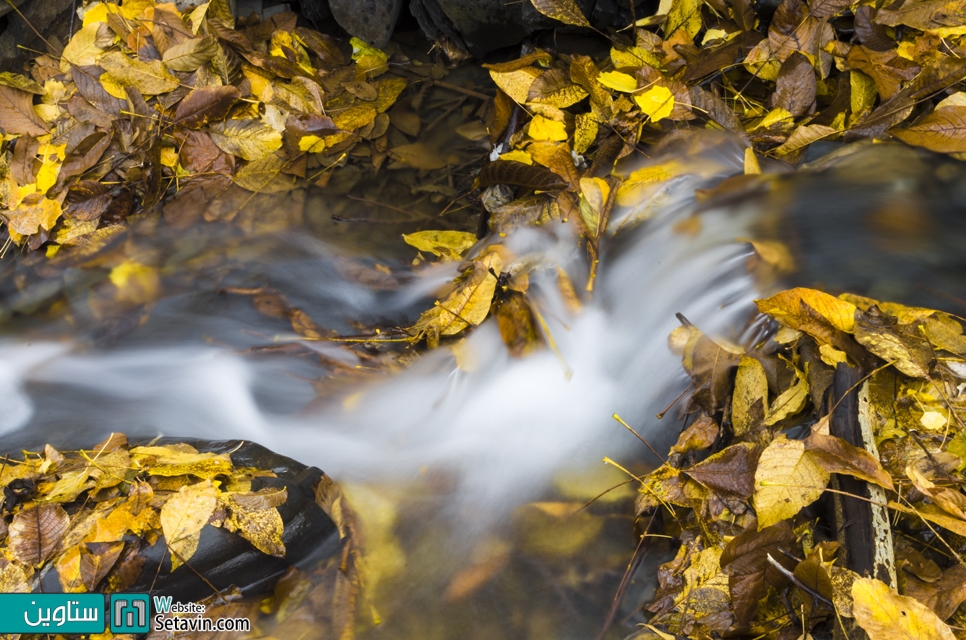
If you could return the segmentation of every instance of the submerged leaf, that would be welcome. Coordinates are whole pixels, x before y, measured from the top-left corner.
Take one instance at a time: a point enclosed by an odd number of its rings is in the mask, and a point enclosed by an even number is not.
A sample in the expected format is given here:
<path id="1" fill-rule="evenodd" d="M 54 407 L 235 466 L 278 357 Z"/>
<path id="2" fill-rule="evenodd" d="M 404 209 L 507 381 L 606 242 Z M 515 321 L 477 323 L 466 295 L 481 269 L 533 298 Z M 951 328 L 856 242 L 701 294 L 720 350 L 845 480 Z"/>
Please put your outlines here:
<path id="1" fill-rule="evenodd" d="M 431 253 L 445 260 L 459 260 L 465 252 L 474 246 L 478 240 L 475 234 L 456 231 L 422 231 L 403 235 L 404 241 L 421 251 Z"/>

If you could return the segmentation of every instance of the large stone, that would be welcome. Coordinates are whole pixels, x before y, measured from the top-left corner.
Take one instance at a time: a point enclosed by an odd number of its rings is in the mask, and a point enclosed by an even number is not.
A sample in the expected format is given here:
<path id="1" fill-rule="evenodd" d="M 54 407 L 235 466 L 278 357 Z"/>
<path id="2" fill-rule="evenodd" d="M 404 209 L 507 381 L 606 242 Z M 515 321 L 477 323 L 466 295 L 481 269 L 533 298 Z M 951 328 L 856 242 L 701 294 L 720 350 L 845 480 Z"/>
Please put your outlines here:
<path id="1" fill-rule="evenodd" d="M 164 438 L 154 443 L 158 445 L 186 443 L 202 452 L 229 453 L 235 467 L 251 467 L 273 471 L 277 478 L 256 478 L 252 484 L 253 491 L 268 487 L 287 488 L 287 501 L 277 507 L 284 524 L 283 540 L 287 556 L 279 558 L 264 554 L 239 535 L 218 527 L 205 524 L 197 549 L 186 566 L 181 566 L 172 572 L 169 554 L 163 536 L 153 546 L 131 547 L 145 560 L 140 574 L 133 583 L 125 588 L 125 592 L 150 592 L 154 595 L 169 595 L 182 602 L 195 601 L 213 595 L 212 586 L 221 591 L 235 585 L 246 595 L 255 595 L 269 591 L 291 565 L 306 570 L 341 550 L 339 534 L 335 524 L 315 502 L 313 490 L 323 475 L 321 470 L 307 466 L 273 452 L 257 444 L 235 440 L 213 441 L 173 438 Z M 57 572 L 49 571 L 43 581 L 43 591 L 59 591 Z M 131 539 L 128 546 L 140 544 L 136 539 Z"/>
<path id="2" fill-rule="evenodd" d="M 374 46 L 381 47 L 387 44 L 391 36 L 403 4 L 404 0 L 329 0 L 329 6 L 335 20 L 348 32 Z"/>

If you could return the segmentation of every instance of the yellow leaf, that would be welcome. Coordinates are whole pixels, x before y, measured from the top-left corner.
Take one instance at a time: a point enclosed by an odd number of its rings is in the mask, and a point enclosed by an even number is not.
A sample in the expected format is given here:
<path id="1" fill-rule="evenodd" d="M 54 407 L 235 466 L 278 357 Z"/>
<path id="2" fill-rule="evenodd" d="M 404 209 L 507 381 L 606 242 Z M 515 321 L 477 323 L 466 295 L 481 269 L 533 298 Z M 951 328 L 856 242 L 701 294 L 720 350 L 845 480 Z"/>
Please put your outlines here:
<path id="1" fill-rule="evenodd" d="M 281 172 L 286 162 L 275 155 L 268 155 L 260 159 L 250 162 L 238 170 L 234 177 L 234 182 L 245 189 L 258 193 L 279 193 L 289 191 L 295 187 L 295 177 Z"/>
<path id="2" fill-rule="evenodd" d="M 270 54 L 277 57 L 286 58 L 287 56 L 286 50 L 293 52 L 295 55 L 295 61 L 298 66 L 311 75 L 315 75 L 316 71 L 312 65 L 307 52 L 304 48 L 291 33 L 281 30 L 277 30 L 272 34 L 269 46 Z"/>
<path id="3" fill-rule="evenodd" d="M 581 195 L 591 208 L 594 213 L 598 216 L 602 213 L 604 207 L 610 195 L 610 185 L 603 179 L 594 177 L 592 178 L 585 177 L 580 179 L 580 185 Z"/>
<path id="4" fill-rule="evenodd" d="M 311 153 L 320 153 L 324 151 L 325 147 L 325 142 L 321 137 L 313 135 L 307 135 L 299 138 L 299 147 L 300 151 Z"/>
<path id="5" fill-rule="evenodd" d="M 812 319 L 804 312 L 801 306 L 803 302 L 819 314 L 835 328 L 848 333 L 854 332 L 856 306 L 850 303 L 820 291 L 804 288 L 797 288 L 781 292 L 770 298 L 755 301 L 761 312 L 770 315 L 780 322 L 794 329 L 800 329 Z"/>
<path id="6" fill-rule="evenodd" d="M 59 172 L 61 166 L 60 162 L 55 161 L 54 158 L 46 157 L 41 167 L 37 174 L 37 189 L 39 193 L 45 193 L 56 183 Z"/>
<path id="7" fill-rule="evenodd" d="M 767 129 L 786 120 L 792 121 L 793 117 L 789 111 L 779 107 L 768 112 L 758 125 L 758 129 Z"/>
<path id="8" fill-rule="evenodd" d="M 528 135 L 535 140 L 564 141 L 568 138 L 564 123 L 551 120 L 539 115 L 535 115 L 529 124 Z"/>
<path id="9" fill-rule="evenodd" d="M 359 38 L 353 37 L 349 40 L 352 47 L 352 58 L 356 63 L 363 75 L 371 71 L 375 76 L 388 69 L 387 63 L 389 57 L 382 51 L 369 45 Z"/>
<path id="10" fill-rule="evenodd" d="M 210 35 L 199 38 L 188 39 L 181 43 L 168 48 L 163 54 L 162 61 L 167 68 L 174 71 L 191 72 L 206 64 L 220 52 L 220 44 Z M 284 33 L 280 31 L 275 33 Z"/>
<path id="11" fill-rule="evenodd" d="M 533 159 L 528 152 L 521 150 L 514 150 L 498 156 L 500 160 L 503 160 L 519 162 L 530 165 L 533 165 Z"/>
<path id="12" fill-rule="evenodd" d="M 217 490 L 208 479 L 201 482 L 181 487 L 177 494 L 164 503 L 160 513 L 160 522 L 171 557 L 172 571 L 185 562 L 189 561 L 197 548 L 202 529 L 217 506 Z"/>
<path id="13" fill-rule="evenodd" d="M 864 117 L 867 113 L 871 111 L 878 96 L 878 90 L 874 79 L 858 70 L 854 69 L 850 71 L 850 88 L 851 114 L 849 118 L 850 126 Z"/>
<path id="14" fill-rule="evenodd" d="M 104 73 L 99 77 L 98 81 L 102 87 L 109 95 L 122 100 L 127 100 L 127 92 L 123 85 L 109 73 Z"/>
<path id="15" fill-rule="evenodd" d="M 229 120 L 212 123 L 210 136 L 217 147 L 223 151 L 240 157 L 251 162 L 260 159 L 280 148 L 282 144 L 282 135 L 277 131 L 258 120 L 249 119 L 247 120 Z"/>
<path id="16" fill-rule="evenodd" d="M 858 578 L 853 583 L 851 592 L 853 601 L 852 611 L 856 621 L 866 632 L 870 640 L 954 640 L 955 636 L 952 631 L 932 610 L 913 598 L 900 595 L 879 580 L 868 578 Z"/>
<path id="17" fill-rule="evenodd" d="M 613 71 L 598 74 L 597 80 L 601 85 L 618 91 L 630 93 L 636 91 L 638 87 L 637 79 L 632 76 L 621 72 Z"/>
<path id="18" fill-rule="evenodd" d="M 671 91 L 665 87 L 661 86 L 656 86 L 642 94 L 633 96 L 634 100 L 645 114 L 647 114 L 652 122 L 656 122 L 670 115 L 674 108 L 675 102 L 674 97 Z"/>
<path id="19" fill-rule="evenodd" d="M 165 69 L 160 60 L 153 60 L 148 62 L 132 59 L 117 51 L 113 51 L 99 58 L 98 63 L 120 84 L 124 86 L 133 86 L 146 96 L 153 96 L 171 91 L 180 85 L 179 80 Z"/>
<path id="20" fill-rule="evenodd" d="M 84 13 L 82 26 L 85 27 L 96 22 L 106 22 L 109 14 L 120 14 L 120 9 L 117 5 L 104 2 L 98 2 L 88 8 Z"/>
<path id="21" fill-rule="evenodd" d="M 497 280 L 493 273 L 500 274 L 503 267 L 503 261 L 498 251 L 490 250 L 473 263 L 460 287 L 432 309 L 423 313 L 412 329 L 417 336 L 424 336 L 432 346 L 439 336 L 457 335 L 468 327 L 480 324 L 488 315 L 496 288 Z"/>
<path id="22" fill-rule="evenodd" d="M 755 418 L 762 419 L 768 412 L 768 385 L 763 366 L 757 359 L 742 355 L 737 371 L 732 406 L 732 422 L 735 435 L 739 436 L 747 433 L 754 424 Z M 751 413 L 752 409 L 757 403 L 761 405 L 760 412 L 757 416 Z"/>
<path id="23" fill-rule="evenodd" d="M 371 104 L 359 104 L 351 107 L 340 113 L 332 115 L 332 119 L 337 127 L 345 131 L 353 131 L 367 125 L 375 119 L 378 114 L 376 107 Z M 331 147 L 331 143 L 327 142 Z"/>
<path id="24" fill-rule="evenodd" d="M 161 165 L 174 168 L 178 161 L 178 153 L 176 149 L 172 147 L 163 147 L 161 151 Z"/>
<path id="25" fill-rule="evenodd" d="M 406 88 L 407 84 L 405 80 L 401 78 L 396 77 L 385 79 L 379 82 L 377 89 L 377 96 L 374 105 L 378 113 L 382 113 L 389 109 L 395 102 L 402 91 Z"/>
<path id="26" fill-rule="evenodd" d="M 569 25 L 587 27 L 591 27 L 590 23 L 573 0 L 530 0 L 537 11 L 546 16 Z"/>
<path id="27" fill-rule="evenodd" d="M 478 240 L 475 234 L 457 231 L 421 231 L 410 234 L 406 234 L 402 236 L 405 242 L 419 250 L 434 254 L 444 260 L 459 260 L 465 252 L 474 246 Z"/>
<path id="28" fill-rule="evenodd" d="M 284 525 L 281 517 L 276 507 L 262 508 L 254 508 L 250 505 L 241 501 L 241 497 L 230 496 L 227 505 L 229 512 L 228 518 L 224 521 L 224 528 L 233 532 L 237 532 L 259 550 L 268 555 L 279 557 L 284 557 L 286 550 L 282 538 Z"/>
<path id="29" fill-rule="evenodd" d="M 113 43 L 114 35 L 105 22 L 94 22 L 85 26 L 73 36 L 62 52 L 60 70 L 66 73 L 70 70 L 70 63 L 81 66 L 94 64 L 107 47 Z"/>
<path id="30" fill-rule="evenodd" d="M 744 157 L 744 173 L 747 175 L 754 175 L 761 174 L 761 171 L 759 163 L 752 147 L 745 148 Z"/>
<path id="31" fill-rule="evenodd" d="M 135 20 L 141 16 L 145 9 L 156 6 L 154 0 L 123 0 L 123 4 L 121 6 L 121 14 L 129 20 Z"/>
<path id="32" fill-rule="evenodd" d="M 160 277 L 156 268 L 130 261 L 125 261 L 111 270 L 110 280 L 119 289 L 118 298 L 136 304 L 149 302 L 157 298 L 160 288 Z"/>
<path id="33" fill-rule="evenodd" d="M 841 363 L 847 364 L 847 355 L 846 353 L 827 344 L 822 344 L 820 347 L 820 356 L 823 362 L 828 365 L 834 367 Z"/>
<path id="34" fill-rule="evenodd" d="M 772 54 L 768 39 L 766 38 L 757 44 L 748 54 L 745 59 L 744 64 L 748 71 L 760 79 L 773 82 L 777 80 L 779 71 L 781 67 L 781 62 Z"/>
<path id="35" fill-rule="evenodd" d="M 664 25 L 665 38 L 672 36 L 677 30 L 683 29 L 687 34 L 691 42 L 702 28 L 701 8 L 702 0 L 672 0 L 671 7 Z"/>
<path id="36" fill-rule="evenodd" d="M 640 68 L 646 65 L 658 69 L 662 66 L 659 58 L 649 51 L 640 47 L 631 47 L 623 50 L 612 48 L 610 53 L 611 59 L 616 69 L 629 68 Z"/>
<path id="37" fill-rule="evenodd" d="M 576 130 L 574 136 L 574 142 L 573 149 L 575 153 L 582 154 L 591 146 L 596 139 L 598 131 L 598 124 L 591 114 L 585 113 L 580 113 L 575 116 Z"/>
<path id="38" fill-rule="evenodd" d="M 617 198 L 617 204 L 621 206 L 630 206 L 635 204 L 639 201 L 647 186 L 667 180 L 679 174 L 680 168 L 674 161 L 665 164 L 645 167 L 631 173 L 618 189 Z"/>
<path id="39" fill-rule="evenodd" d="M 519 104 L 524 104 L 528 101 L 529 91 L 535 79 L 544 72 L 539 69 L 530 66 L 522 68 L 504 72 L 493 70 L 489 71 L 491 77 L 496 85 L 513 100 Z"/>
<path id="40" fill-rule="evenodd" d="M 27 198 L 14 209 L 0 214 L 7 219 L 8 230 L 23 236 L 27 236 L 37 233 L 40 228 L 49 231 L 53 228 L 62 213 L 61 204 L 56 200 L 50 200 L 46 198 L 39 198 L 35 195 Z"/>
<path id="41" fill-rule="evenodd" d="M 804 507 L 818 499 L 825 489 L 829 480 L 829 474 L 806 453 L 804 440 L 788 440 L 781 434 L 761 454 L 755 474 L 754 506 L 758 515 L 758 529 L 761 530 L 795 515 Z"/>
<path id="42" fill-rule="evenodd" d="M 795 383 L 778 396 L 773 403 L 764 423 L 767 427 L 773 425 L 788 417 L 796 414 L 803 409 L 808 398 L 809 388 L 807 378 L 800 372 L 796 370 L 797 379 Z"/>
<path id="43" fill-rule="evenodd" d="M 947 418 L 943 414 L 936 411 L 925 411 L 920 419 L 920 422 L 925 429 L 935 431 L 943 430 L 947 423 Z"/>

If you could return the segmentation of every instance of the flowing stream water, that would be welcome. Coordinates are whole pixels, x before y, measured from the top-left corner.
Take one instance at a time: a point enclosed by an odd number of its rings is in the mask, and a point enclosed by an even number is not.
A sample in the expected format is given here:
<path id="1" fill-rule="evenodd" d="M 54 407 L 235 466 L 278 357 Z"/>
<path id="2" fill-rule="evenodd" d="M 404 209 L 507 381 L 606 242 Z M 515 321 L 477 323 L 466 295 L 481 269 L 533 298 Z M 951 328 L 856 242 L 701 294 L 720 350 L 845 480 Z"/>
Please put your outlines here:
<path id="1" fill-rule="evenodd" d="M 221 293 L 226 281 L 202 275 L 171 288 L 132 329 L 106 342 L 81 302 L 97 280 L 79 271 L 36 280 L 0 300 L 5 325 L 0 343 L 0 442 L 6 451 L 36 450 L 46 442 L 88 446 L 114 430 L 136 437 L 163 435 L 252 440 L 325 471 L 343 486 L 370 532 L 371 605 L 383 620 L 370 637 L 419 638 L 592 638 L 598 633 L 634 548 L 632 485 L 624 485 L 576 516 L 556 517 L 628 477 L 601 461 L 607 456 L 636 472 L 657 460 L 611 417 L 616 412 L 663 453 L 681 429 L 680 404 L 661 421 L 654 417 L 687 386 L 679 361 L 665 341 L 680 313 L 707 333 L 739 343 L 753 338 L 754 299 L 788 285 L 814 286 L 966 313 L 966 177 L 960 165 L 894 145 L 863 145 L 831 151 L 795 173 L 765 164 L 784 175 L 719 182 L 742 172 L 743 142 L 711 136 L 684 140 L 626 168 L 675 161 L 678 176 L 646 193 L 641 205 L 615 213 L 606 235 L 594 290 L 578 313 L 566 306 L 556 280 L 559 265 L 581 289 L 589 270 L 572 225 L 559 223 L 513 232 L 499 242 L 534 265 L 528 297 L 539 309 L 557 346 L 518 360 L 508 355 L 492 319 L 473 331 L 457 350 L 440 347 L 399 372 L 361 376 L 320 397 L 310 380 L 319 377 L 319 361 L 302 356 L 249 352 L 250 347 L 296 343 L 350 367 L 366 365 L 336 341 L 300 341 L 283 322 L 259 315 L 246 297 Z M 346 257 L 372 262 L 379 257 L 301 229 L 249 238 L 243 244 L 202 231 L 143 239 L 147 251 L 168 251 L 166 282 L 199 270 L 198 248 L 225 243 L 237 287 L 267 281 L 322 326 L 347 334 L 357 332 L 351 321 L 400 323 L 432 305 L 435 290 L 458 273 L 454 262 L 426 268 L 391 291 L 376 291 L 343 275 Z M 633 581 L 609 637 L 627 636 L 669 546 L 658 542 Z M 793 260 L 776 269 L 755 256 L 748 238 L 783 242 Z M 60 291 L 75 312 L 44 321 L 27 312 Z"/>

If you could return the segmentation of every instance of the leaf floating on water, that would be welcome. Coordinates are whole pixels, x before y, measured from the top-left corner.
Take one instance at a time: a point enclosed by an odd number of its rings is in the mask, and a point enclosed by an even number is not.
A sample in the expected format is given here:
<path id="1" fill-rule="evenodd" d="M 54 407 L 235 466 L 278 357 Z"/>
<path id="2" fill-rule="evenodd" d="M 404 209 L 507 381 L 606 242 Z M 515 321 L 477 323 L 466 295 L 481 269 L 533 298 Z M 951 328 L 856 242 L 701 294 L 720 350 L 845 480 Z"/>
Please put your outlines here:
<path id="1" fill-rule="evenodd" d="M 471 233 L 455 231 L 421 231 L 415 233 L 403 235 L 404 241 L 419 250 L 431 253 L 445 260 L 460 260 L 463 254 L 475 245 L 478 241 L 476 235 Z"/>

